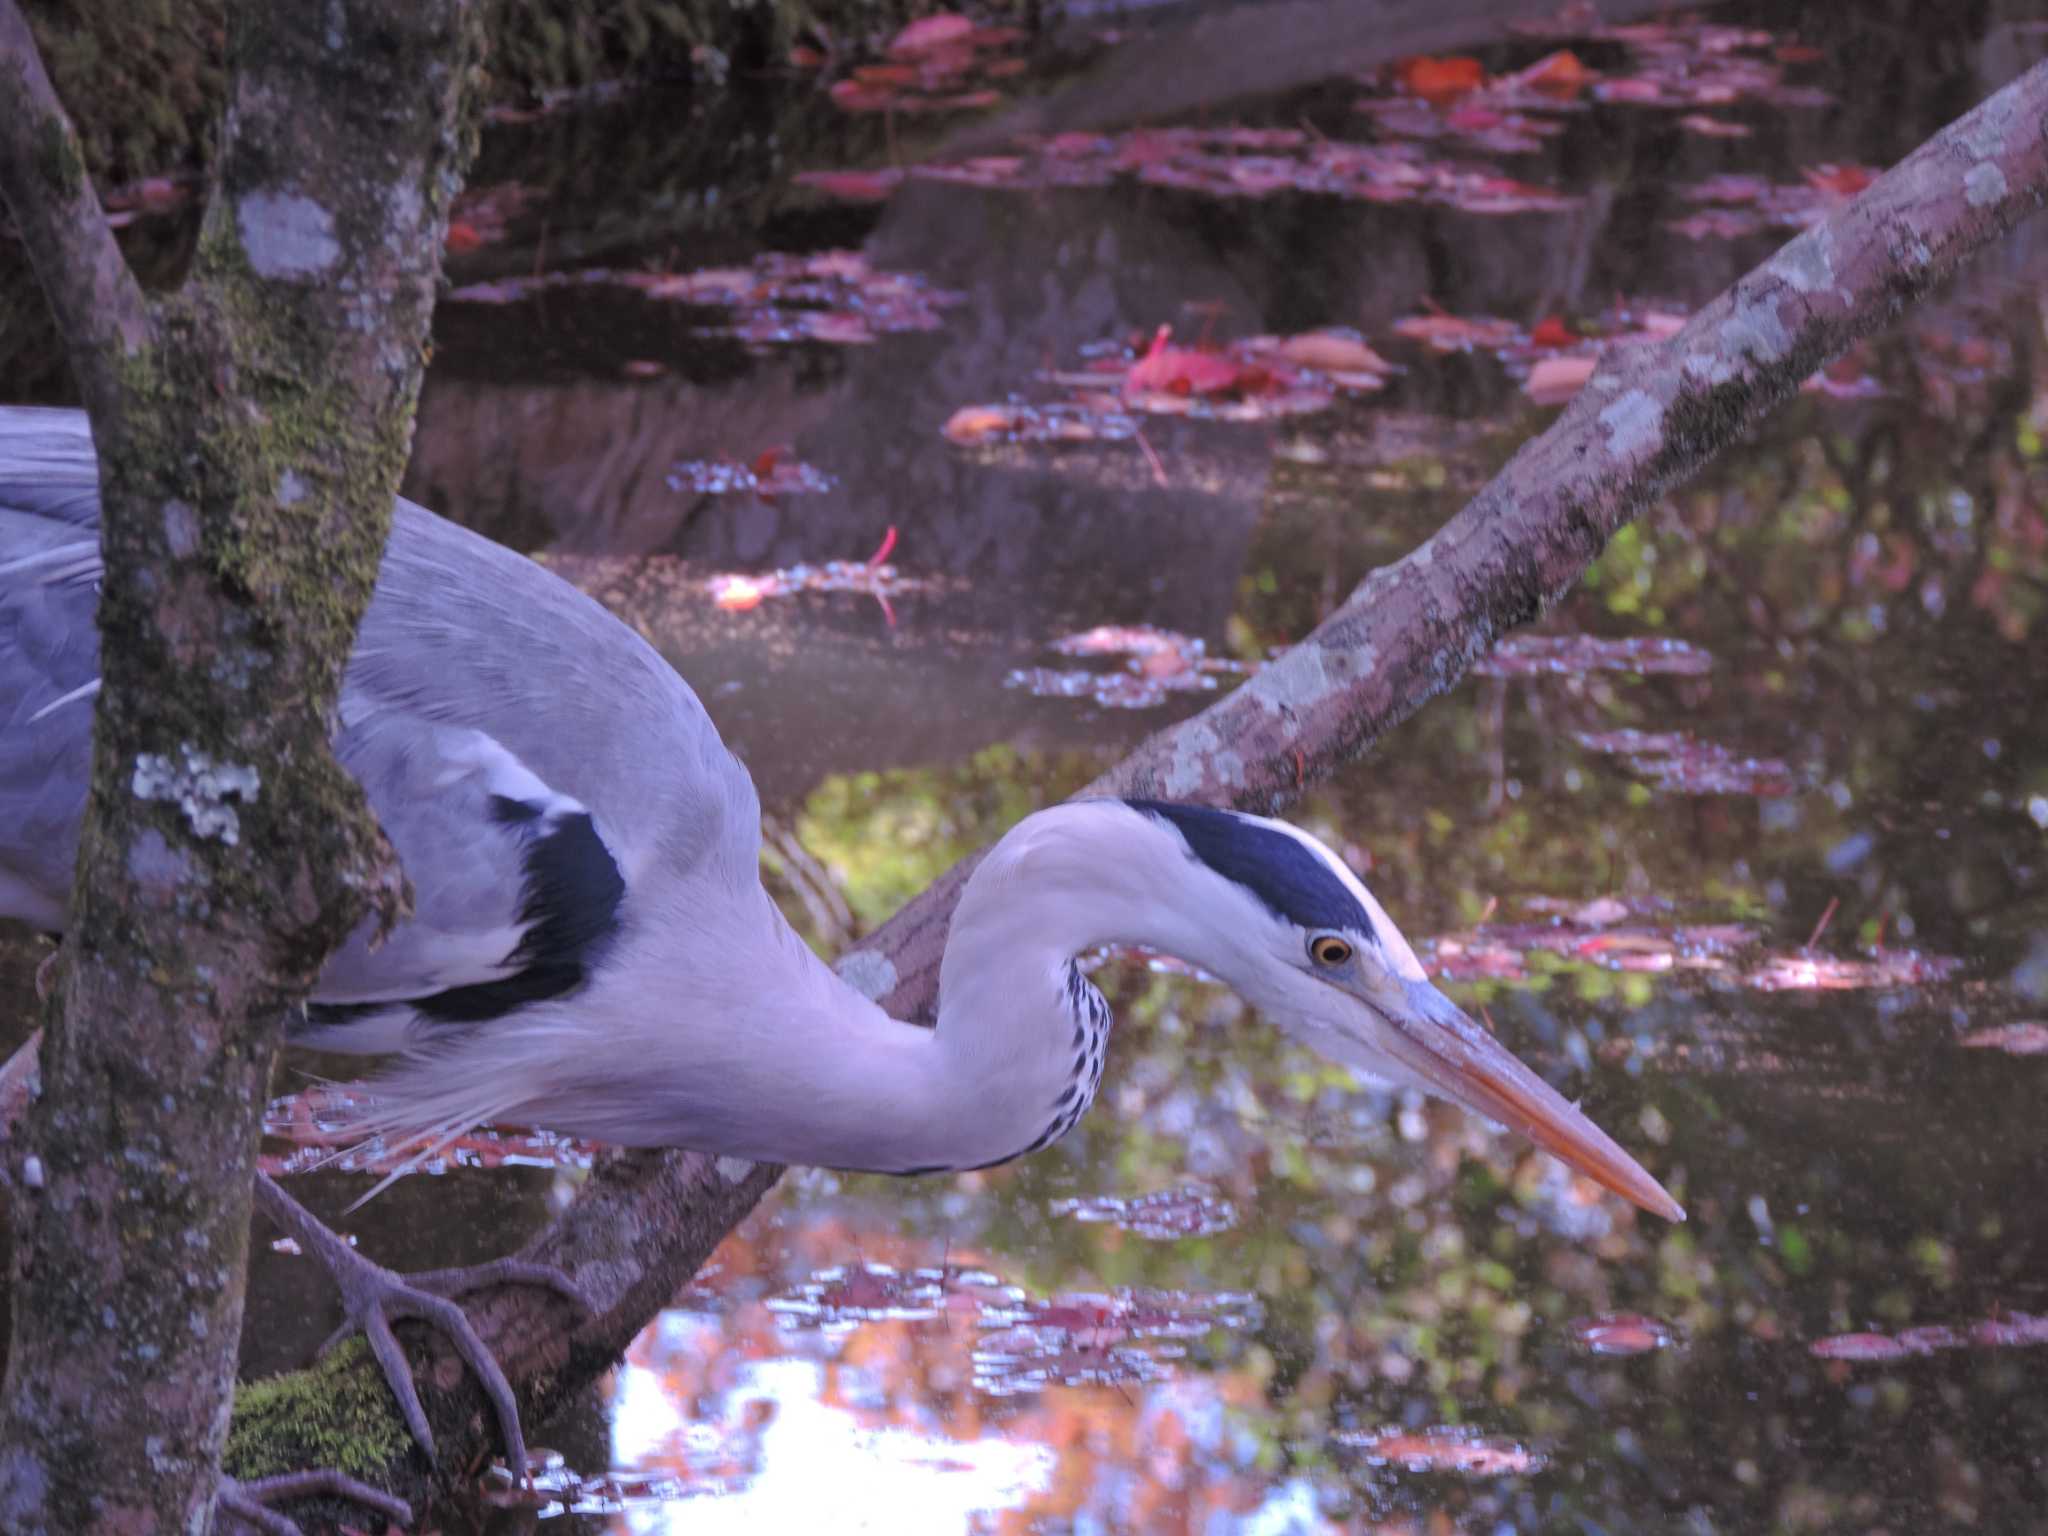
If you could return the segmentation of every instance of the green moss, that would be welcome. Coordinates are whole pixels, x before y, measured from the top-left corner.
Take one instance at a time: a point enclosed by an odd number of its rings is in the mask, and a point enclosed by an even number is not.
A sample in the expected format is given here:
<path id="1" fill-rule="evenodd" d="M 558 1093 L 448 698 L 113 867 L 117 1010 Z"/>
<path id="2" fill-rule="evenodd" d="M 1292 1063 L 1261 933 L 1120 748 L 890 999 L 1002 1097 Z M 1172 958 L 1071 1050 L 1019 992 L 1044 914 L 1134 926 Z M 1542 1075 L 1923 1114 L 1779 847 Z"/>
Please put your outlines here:
<path id="1" fill-rule="evenodd" d="M 68 198 L 73 197 L 85 182 L 85 171 L 59 118 L 51 117 L 43 122 L 39 148 L 45 178 Z"/>
<path id="2" fill-rule="evenodd" d="M 368 1364 L 367 1347 L 355 1339 L 310 1368 L 238 1387 L 223 1467 L 232 1475 L 245 1480 L 298 1470 L 332 1467 L 371 1482 L 382 1482 L 392 1464 L 409 1453 L 412 1443 L 387 1386 Z"/>
<path id="3" fill-rule="evenodd" d="M 158 344 L 120 362 L 128 402 L 117 430 L 100 437 L 111 484 L 154 504 L 174 499 L 210 509 L 202 524 L 208 553 L 223 584 L 245 595 L 254 648 L 299 655 L 296 667 L 247 679 L 259 692 L 271 752 L 318 766 L 301 778 L 288 802 L 268 793 L 242 809 L 243 835 L 255 846 L 285 846 L 311 826 L 325 834 L 312 862 L 344 875 L 316 891 L 322 905 L 298 934 L 282 935 L 281 974 L 290 974 L 333 942 L 332 925 L 354 926 L 360 894 L 348 876 L 377 845 L 357 786 L 321 752 L 326 699 L 336 690 L 355 622 L 374 581 L 386 527 L 375 517 L 358 519 L 343 535 L 307 539 L 301 518 L 270 495 L 286 468 L 355 485 L 394 483 L 404 450 L 403 408 L 387 408 L 380 419 L 352 430 L 342 387 L 317 373 L 320 350 L 299 345 L 289 321 L 256 309 L 256 286 L 237 267 L 232 241 L 209 241 L 200 259 L 204 278 L 157 305 Z M 119 718 L 125 702 L 148 698 L 153 734 L 230 758 L 249 749 L 251 698 L 227 708 L 216 691 L 199 701 L 167 687 L 112 696 L 115 725 L 100 748 L 118 757 L 134 735 Z M 100 614 L 109 634 L 124 633 L 146 672 L 177 673 L 181 665 L 166 648 L 146 595 L 110 579 Z M 258 911 L 275 907 L 274 875 L 222 851 L 209 865 L 209 889 L 229 910 Z M 218 374 L 232 375 L 255 410 L 244 416 L 192 409 Z M 107 524 L 110 572 L 131 555 L 124 542 L 156 538 L 153 525 Z M 172 984 L 207 996 L 204 978 L 173 975 Z M 236 498 L 226 517 L 218 514 L 222 495 Z M 134 807 L 105 807 L 117 822 Z M 280 744 L 280 728 L 306 738 Z M 359 506 L 379 499 L 343 493 Z"/>
<path id="4" fill-rule="evenodd" d="M 94 173 L 116 184 L 197 163 L 207 149 L 208 132 L 225 99 L 223 0 L 45 0 L 29 7 L 29 21 L 52 81 L 74 119 Z"/>

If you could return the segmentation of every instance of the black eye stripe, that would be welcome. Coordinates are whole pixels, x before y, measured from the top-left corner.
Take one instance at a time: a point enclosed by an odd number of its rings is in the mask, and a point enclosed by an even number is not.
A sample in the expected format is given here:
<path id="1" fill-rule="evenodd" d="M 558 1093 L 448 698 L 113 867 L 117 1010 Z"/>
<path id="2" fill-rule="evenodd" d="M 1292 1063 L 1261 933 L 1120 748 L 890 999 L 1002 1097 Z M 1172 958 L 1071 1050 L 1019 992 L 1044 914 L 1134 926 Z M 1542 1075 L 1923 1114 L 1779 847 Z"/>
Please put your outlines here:
<path id="1" fill-rule="evenodd" d="M 1311 930 L 1340 930 L 1357 933 L 1367 943 L 1378 943 L 1372 919 L 1345 883 L 1316 853 L 1292 836 L 1232 812 L 1209 807 L 1131 798 L 1125 803 L 1174 827 L 1186 842 L 1191 856 L 1244 887 L 1280 918 Z"/>

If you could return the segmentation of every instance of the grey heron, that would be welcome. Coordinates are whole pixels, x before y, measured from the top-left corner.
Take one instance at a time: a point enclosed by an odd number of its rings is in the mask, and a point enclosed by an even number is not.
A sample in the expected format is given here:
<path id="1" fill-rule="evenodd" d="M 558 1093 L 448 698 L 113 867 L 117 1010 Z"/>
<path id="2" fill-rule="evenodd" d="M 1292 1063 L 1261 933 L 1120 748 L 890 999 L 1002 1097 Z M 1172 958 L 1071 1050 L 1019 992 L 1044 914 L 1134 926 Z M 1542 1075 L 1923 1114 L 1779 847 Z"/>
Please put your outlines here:
<path id="1" fill-rule="evenodd" d="M 1305 831 L 1261 816 L 1154 800 L 1090 799 L 1041 809 L 1009 830 L 969 880 L 949 927 L 935 1029 L 896 1021 L 812 954 L 765 891 L 759 875 L 760 811 L 753 785 L 682 678 L 627 625 L 533 562 L 400 499 L 382 570 L 344 681 L 334 747 L 366 791 L 414 887 L 414 915 L 378 947 L 363 930 L 329 960 L 293 1042 L 396 1057 L 372 1082 L 361 1129 L 426 1144 L 487 1120 L 531 1124 L 625 1146 L 685 1148 L 764 1161 L 910 1174 L 997 1164 L 1043 1148 L 1075 1126 L 1100 1085 L 1111 1012 L 1076 960 L 1102 943 L 1141 945 L 1201 966 L 1323 1054 L 1361 1074 L 1444 1096 L 1515 1130 L 1646 1211 L 1682 1220 L 1682 1209 L 1639 1164 L 1434 987 L 1405 939 L 1347 864 Z M 0 914 L 62 930 L 87 787 L 97 663 L 98 471 L 86 418 L 72 411 L 0 409 Z M 272 1185 L 262 1203 L 325 1258 L 379 1349 L 416 1435 L 427 1425 L 382 1315 L 438 1302 L 352 1255 Z M 510 1389 L 480 1343 L 464 1351 L 491 1391 L 515 1474 L 524 1450 Z M 461 1310 L 442 1300 L 433 1320 L 460 1334 Z M 483 1265 L 482 1282 L 546 1277 Z"/>

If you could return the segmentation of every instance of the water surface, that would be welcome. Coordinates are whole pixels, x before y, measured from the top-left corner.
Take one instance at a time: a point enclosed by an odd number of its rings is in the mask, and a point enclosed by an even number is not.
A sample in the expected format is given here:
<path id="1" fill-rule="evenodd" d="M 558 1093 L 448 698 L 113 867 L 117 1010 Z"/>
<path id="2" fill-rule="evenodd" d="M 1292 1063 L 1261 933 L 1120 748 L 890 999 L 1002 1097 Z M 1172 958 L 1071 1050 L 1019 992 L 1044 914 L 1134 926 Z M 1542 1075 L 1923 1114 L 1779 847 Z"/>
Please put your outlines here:
<path id="1" fill-rule="evenodd" d="M 1115 956 L 1097 974 L 1120 1016 L 1098 1109 L 1055 1149 L 1004 1169 L 910 1182 L 793 1172 L 581 1408 L 532 1437 L 563 1452 L 560 1507 L 491 1513 L 503 1529 L 1015 1531 L 1782 1532 L 2048 1529 L 2048 1223 L 2037 1191 L 2048 1148 L 2048 736 L 2040 703 L 2048 566 L 2041 236 L 2025 229 L 1622 536 L 1541 633 L 1601 639 L 1476 674 L 1289 812 L 1345 850 L 1454 994 L 1644 1160 L 1691 1212 L 1682 1228 L 1642 1217 L 1458 1111 L 1359 1088 L 1204 981 Z M 1719 7 L 1724 26 L 1543 39 L 1492 31 L 1467 50 L 1496 78 L 1565 47 L 1605 80 L 1535 104 L 1536 135 L 1347 74 L 1177 122 L 1270 135 L 1103 148 L 1125 167 L 1106 185 L 905 179 L 851 204 L 792 181 L 803 170 L 890 171 L 888 111 L 839 123 L 809 88 L 694 109 L 658 92 L 493 132 L 477 177 L 478 246 L 453 257 L 409 493 L 559 567 L 639 624 L 691 680 L 763 790 L 773 887 L 820 946 L 838 948 L 1029 809 L 1065 794 L 1316 623 L 1366 572 L 1417 545 L 1553 413 L 1524 387 L 1531 368 L 1702 304 L 1821 207 L 2040 56 L 2048 11 L 1875 5 Z M 1065 445 L 947 440 L 962 406 L 1066 401 L 1092 361 L 1133 358 L 1165 324 L 1181 344 L 1349 327 L 1391 366 L 1375 389 L 1330 388 L 1324 409 L 1144 415 Z M 500 1252 L 540 1218 L 560 1173 L 501 1171 L 412 1180 L 355 1218 L 370 1252 L 424 1266 Z M 1292 186 L 1323 145 L 1355 142 L 1478 167 L 1523 186 L 1394 201 Z M 252 1291 L 249 1368 L 283 1368 L 324 1331 L 325 1285 L 304 1261 L 266 1254 Z M 657 295 L 644 274 L 749 268 L 755 283 L 838 251 L 769 316 Z M 1747 73 L 1732 99 L 1641 100 L 1731 62 Z M 1136 656 L 1057 641 L 1106 625 L 1151 627 Z M 1438 351 L 1402 320 L 1501 320 Z M 504 288 L 521 277 L 595 270 L 634 276 Z M 929 152 L 939 130 L 902 118 L 910 150 Z"/>

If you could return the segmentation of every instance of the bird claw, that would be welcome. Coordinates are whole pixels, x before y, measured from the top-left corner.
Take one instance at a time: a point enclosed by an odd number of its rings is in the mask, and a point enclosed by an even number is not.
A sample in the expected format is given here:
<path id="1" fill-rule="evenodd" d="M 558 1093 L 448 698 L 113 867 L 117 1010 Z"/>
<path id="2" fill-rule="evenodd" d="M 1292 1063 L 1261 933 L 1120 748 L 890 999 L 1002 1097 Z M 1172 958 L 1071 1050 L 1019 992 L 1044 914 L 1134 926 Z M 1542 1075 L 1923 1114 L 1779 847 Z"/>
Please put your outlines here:
<path id="1" fill-rule="evenodd" d="M 266 1506 L 272 1500 L 327 1494 L 352 1501 L 376 1511 L 403 1526 L 411 1524 L 412 1512 L 408 1503 L 336 1469 L 326 1468 L 283 1474 L 257 1480 L 241 1481 L 222 1475 L 215 1502 L 218 1512 L 232 1517 L 263 1536 L 303 1536 L 296 1522 Z"/>
<path id="2" fill-rule="evenodd" d="M 496 1416 L 510 1469 L 517 1482 L 527 1478 L 526 1449 L 514 1391 L 503 1371 L 461 1307 L 451 1297 L 491 1285 L 532 1284 L 555 1290 L 588 1312 L 595 1310 L 588 1296 L 566 1274 L 549 1266 L 508 1258 L 468 1267 L 401 1276 L 358 1254 L 265 1176 L 258 1176 L 258 1195 L 269 1215 L 317 1253 L 343 1297 L 344 1321 L 317 1351 L 322 1356 L 358 1330 L 364 1335 L 413 1437 L 432 1457 L 436 1447 L 407 1359 L 390 1326 L 394 1319 L 415 1318 L 443 1332 L 475 1375 Z"/>
<path id="3" fill-rule="evenodd" d="M 517 1480 L 526 1476 L 526 1453 L 515 1393 L 500 1367 L 458 1303 L 350 1252 L 345 1269 L 333 1272 L 344 1298 L 345 1321 L 318 1351 L 322 1356 L 353 1333 L 362 1332 L 396 1398 L 409 1430 L 431 1457 L 435 1443 L 404 1352 L 391 1329 L 392 1320 L 409 1317 L 424 1321 L 444 1334 L 476 1376 L 498 1419 L 509 1466 Z"/>
<path id="4" fill-rule="evenodd" d="M 594 1314 L 598 1308 L 590 1295 L 568 1274 L 555 1266 L 509 1257 L 505 1257 L 470 1266 L 414 1272 L 405 1277 L 408 1284 L 418 1289 L 449 1297 L 492 1286 L 521 1284 L 553 1290 L 587 1314 Z"/>

